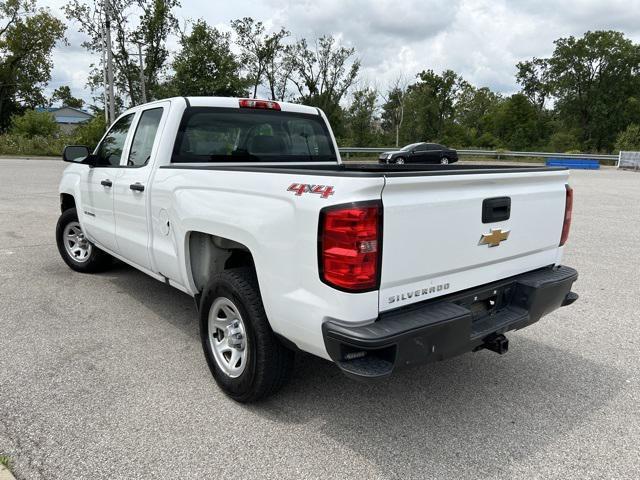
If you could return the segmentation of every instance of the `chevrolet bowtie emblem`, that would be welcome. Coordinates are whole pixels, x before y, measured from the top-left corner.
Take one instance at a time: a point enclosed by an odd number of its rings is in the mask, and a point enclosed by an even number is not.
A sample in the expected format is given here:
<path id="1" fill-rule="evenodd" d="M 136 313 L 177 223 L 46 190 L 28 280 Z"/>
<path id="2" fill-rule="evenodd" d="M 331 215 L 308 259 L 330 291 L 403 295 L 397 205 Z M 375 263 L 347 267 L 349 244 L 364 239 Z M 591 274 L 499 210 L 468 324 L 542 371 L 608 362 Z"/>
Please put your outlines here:
<path id="1" fill-rule="evenodd" d="M 502 241 L 506 241 L 508 239 L 510 231 L 508 230 L 504 231 L 500 229 L 491 229 L 491 232 L 488 234 L 482 234 L 479 245 L 487 245 L 490 247 L 494 247 L 499 246 Z"/>

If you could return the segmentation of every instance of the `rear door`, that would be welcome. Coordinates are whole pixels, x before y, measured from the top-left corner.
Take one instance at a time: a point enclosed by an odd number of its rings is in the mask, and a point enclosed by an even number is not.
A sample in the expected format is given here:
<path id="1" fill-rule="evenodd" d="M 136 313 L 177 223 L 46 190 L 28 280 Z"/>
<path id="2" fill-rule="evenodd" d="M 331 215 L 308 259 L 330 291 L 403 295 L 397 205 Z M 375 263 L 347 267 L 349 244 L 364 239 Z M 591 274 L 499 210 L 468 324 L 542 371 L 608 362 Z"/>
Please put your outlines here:
<path id="1" fill-rule="evenodd" d="M 380 310 L 386 310 L 473 287 L 556 263 L 561 252 L 558 246 L 562 230 L 566 196 L 567 171 L 532 171 L 519 173 L 506 173 L 462 174 L 458 172 L 404 176 L 391 174 L 387 176 L 382 198 L 384 209 L 383 250 L 380 295 Z"/>
<path id="2" fill-rule="evenodd" d="M 122 159 L 121 172 L 114 185 L 115 193 L 114 211 L 116 228 L 115 234 L 118 241 L 119 253 L 126 259 L 143 268 L 151 270 L 151 257 L 149 253 L 149 241 L 150 223 L 148 215 L 148 208 L 149 190 L 154 158 L 162 125 L 168 111 L 168 101 L 139 111 L 136 117 L 131 144 L 126 157 Z"/>
<path id="3" fill-rule="evenodd" d="M 113 124 L 96 149 L 97 165 L 89 169 L 86 175 L 83 175 L 80 182 L 82 211 L 80 213 L 84 230 L 91 239 L 99 245 L 111 250 L 116 250 L 114 206 L 114 185 L 120 173 L 120 161 L 126 146 L 130 128 L 134 118 L 134 113 L 122 117 Z"/>
<path id="4" fill-rule="evenodd" d="M 428 152 L 426 144 L 421 144 L 412 149 L 411 163 L 426 163 L 428 160 L 428 156 L 429 152 Z"/>
<path id="5" fill-rule="evenodd" d="M 442 150 L 442 146 L 437 144 L 427 144 L 427 152 L 426 159 L 428 163 L 440 163 L 441 156 Z"/>

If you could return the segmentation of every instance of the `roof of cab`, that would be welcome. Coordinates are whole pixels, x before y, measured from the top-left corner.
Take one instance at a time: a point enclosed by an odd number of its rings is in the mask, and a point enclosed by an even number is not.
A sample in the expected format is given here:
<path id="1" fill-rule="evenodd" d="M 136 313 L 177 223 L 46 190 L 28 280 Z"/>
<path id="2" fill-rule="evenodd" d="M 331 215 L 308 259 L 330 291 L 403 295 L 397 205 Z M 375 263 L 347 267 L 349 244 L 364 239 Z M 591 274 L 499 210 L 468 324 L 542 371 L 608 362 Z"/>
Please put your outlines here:
<path id="1" fill-rule="evenodd" d="M 181 97 L 187 99 L 191 106 L 205 107 L 240 108 L 239 101 L 242 98 L 236 97 L 210 97 L 199 96 L 195 97 Z M 291 103 L 276 101 L 280 105 L 281 111 L 311 114 L 318 115 L 318 110 L 314 107 Z"/>
<path id="2" fill-rule="evenodd" d="M 124 116 L 163 102 L 179 102 L 183 104 L 186 100 L 190 106 L 201 107 L 212 107 L 233 108 L 240 109 L 239 100 L 244 97 L 225 97 L 203 96 L 192 96 L 188 97 L 174 97 L 157 100 L 132 107 L 121 113 L 117 118 Z M 315 107 L 307 106 L 293 103 L 277 101 L 282 111 L 315 115 L 320 115 L 319 110 Z"/>

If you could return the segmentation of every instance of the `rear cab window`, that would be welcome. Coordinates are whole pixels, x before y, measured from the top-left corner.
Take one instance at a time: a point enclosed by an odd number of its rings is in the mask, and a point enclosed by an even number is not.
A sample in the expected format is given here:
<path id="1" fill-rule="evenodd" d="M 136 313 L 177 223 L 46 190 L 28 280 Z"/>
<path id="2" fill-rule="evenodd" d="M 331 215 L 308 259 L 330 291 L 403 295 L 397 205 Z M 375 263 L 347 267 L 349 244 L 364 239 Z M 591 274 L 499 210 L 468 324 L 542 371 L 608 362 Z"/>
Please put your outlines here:
<path id="1" fill-rule="evenodd" d="M 336 154 L 326 125 L 320 115 L 264 110 L 209 107 L 191 107 L 185 111 L 176 140 L 171 162 L 178 163 L 207 162 L 336 162 Z"/>

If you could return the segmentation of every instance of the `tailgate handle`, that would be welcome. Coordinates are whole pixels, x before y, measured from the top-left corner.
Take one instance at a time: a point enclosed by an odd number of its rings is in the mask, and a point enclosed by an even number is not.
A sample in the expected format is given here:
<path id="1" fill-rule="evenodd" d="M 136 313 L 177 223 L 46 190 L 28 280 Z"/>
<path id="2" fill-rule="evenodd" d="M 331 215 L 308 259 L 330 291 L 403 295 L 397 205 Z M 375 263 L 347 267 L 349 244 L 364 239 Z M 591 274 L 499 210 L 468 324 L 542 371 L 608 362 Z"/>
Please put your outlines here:
<path id="1" fill-rule="evenodd" d="M 483 200 L 482 211 L 482 223 L 490 223 L 508 220 L 510 217 L 511 201 L 511 197 L 496 197 Z"/>

